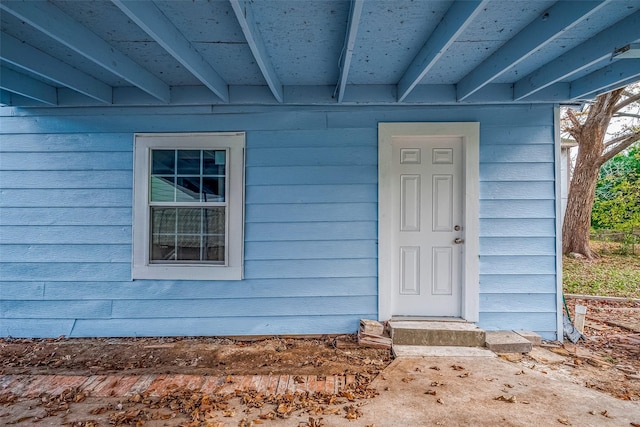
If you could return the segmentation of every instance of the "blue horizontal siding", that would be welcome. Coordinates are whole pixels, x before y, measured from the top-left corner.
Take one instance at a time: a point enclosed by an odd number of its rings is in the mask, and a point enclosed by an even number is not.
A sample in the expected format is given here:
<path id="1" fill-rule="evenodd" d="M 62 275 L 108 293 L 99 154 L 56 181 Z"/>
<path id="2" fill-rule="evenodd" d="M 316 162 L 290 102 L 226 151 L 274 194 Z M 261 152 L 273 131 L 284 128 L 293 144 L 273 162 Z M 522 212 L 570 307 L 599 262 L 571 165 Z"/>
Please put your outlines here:
<path id="1" fill-rule="evenodd" d="M 302 223 L 298 222 L 286 223 L 249 223 L 245 225 L 246 234 L 245 241 L 249 242 L 262 241 L 272 242 L 279 241 L 297 241 L 304 240 L 309 241 L 322 240 L 359 240 L 374 239 L 377 232 L 377 223 L 373 221 L 363 221 L 359 222 L 310 222 Z"/>
<path id="2" fill-rule="evenodd" d="M 79 225 L 59 226 L 3 226 L 0 235 L 0 244 L 55 244 L 59 245 L 70 244 L 131 244 L 131 226 L 91 226 Z"/>
<path id="3" fill-rule="evenodd" d="M 536 200 L 553 199 L 555 191 L 555 184 L 553 181 L 543 182 L 538 181 L 530 182 L 480 182 L 480 198 L 483 200 L 517 200 L 521 199 L 528 200 Z"/>
<path id="4" fill-rule="evenodd" d="M 554 200 L 483 200 L 480 204 L 480 218 L 485 219 L 534 219 L 554 219 L 556 216 Z"/>
<path id="5" fill-rule="evenodd" d="M 354 146 L 368 146 L 376 149 L 377 145 L 377 128 L 363 128 L 361 129 L 331 129 L 309 130 L 299 130 L 255 131 L 247 135 L 247 145 L 250 149 L 259 148 L 272 148 L 327 147 L 337 146 L 341 147 Z"/>
<path id="6" fill-rule="evenodd" d="M 480 274 L 480 286 L 482 294 L 487 293 L 493 294 L 508 293 L 546 293 L 555 295 L 556 283 L 556 279 L 555 274 L 524 274 L 519 273 L 515 274 Z"/>
<path id="7" fill-rule="evenodd" d="M 377 165 L 377 147 L 357 147 L 330 147 L 276 148 L 261 148 L 249 150 L 246 157 L 246 166 L 249 168 L 256 166 L 321 166 L 325 165 L 329 166 L 348 165 Z"/>
<path id="8" fill-rule="evenodd" d="M 0 302 L 0 318 L 49 319 L 102 318 L 107 318 L 111 317 L 112 309 L 112 302 L 107 300 L 103 301 L 99 300 L 81 301 L 77 300 L 45 301 L 41 300 L 35 301 L 19 300 L 21 301 L 10 301 L 4 300 Z"/>
<path id="9" fill-rule="evenodd" d="M 377 202 L 377 185 L 369 184 L 356 185 L 277 185 L 265 187 L 261 186 L 246 186 L 246 204 L 259 203 L 333 203 L 356 202 Z"/>
<path id="10" fill-rule="evenodd" d="M 524 105 L 518 106 L 488 106 L 465 108 L 457 106 L 432 107 L 426 108 L 421 106 L 417 107 L 399 108 L 380 107 L 360 108 L 350 110 L 346 109 L 342 111 L 335 109 L 326 113 L 327 127 L 332 128 L 376 128 L 379 122 L 457 122 L 476 121 L 481 123 L 481 139 L 484 139 L 484 123 L 504 126 L 505 131 L 510 127 L 543 125 L 549 127 L 553 122 L 553 112 L 546 106 L 536 106 L 532 107 Z M 514 137 L 514 143 L 519 143 L 524 140 Z M 516 132 L 513 134 L 527 136 L 525 132 Z"/>
<path id="11" fill-rule="evenodd" d="M 68 189 L 51 188 L 47 189 L 6 189 L 0 190 L 0 196 L 2 197 L 4 206 L 9 207 L 40 207 L 44 206 L 59 207 L 83 207 L 87 206 L 98 207 L 123 207 L 131 205 L 132 193 L 131 189 Z"/>
<path id="12" fill-rule="evenodd" d="M 17 171 L 38 171 L 42 170 L 53 171 L 88 171 L 101 170 L 105 171 L 120 170 L 131 170 L 133 159 L 132 151 L 122 152 L 78 152 L 74 153 L 64 152 L 37 152 L 33 153 L 11 152 L 2 153 L 2 170 Z"/>
<path id="13" fill-rule="evenodd" d="M 246 185 L 252 186 L 285 185 L 294 182 L 298 184 L 334 184 L 338 185 L 347 184 L 377 184 L 377 166 L 373 164 L 364 166 L 356 165 L 330 166 L 285 166 L 254 167 L 247 170 L 246 179 Z"/>
<path id="14" fill-rule="evenodd" d="M 40 153 L 64 152 L 70 155 L 76 155 L 73 153 L 88 152 L 99 152 L 116 151 L 131 153 L 133 149 L 133 135 L 130 133 L 105 133 L 77 134 L 73 133 L 61 134 L 36 134 L 28 133 L 7 133 L 2 135 L 2 144 L 0 144 L 0 153 L 16 152 L 27 153 L 31 152 Z M 6 118 L 2 119 L 4 125 Z"/>
<path id="15" fill-rule="evenodd" d="M 132 188 L 132 174 L 130 170 L 86 171 L 47 171 L 39 170 L 37 171 L 30 171 L 27 175 L 22 171 L 0 171 L 0 181 L 3 189 L 32 189 L 36 190 L 47 189 L 58 189 L 62 188 L 71 189 L 128 189 Z"/>
<path id="16" fill-rule="evenodd" d="M 480 240 L 480 256 L 497 255 L 509 256 L 515 254 L 525 254 L 528 256 L 535 256 L 542 255 L 555 256 L 556 250 L 556 243 L 555 238 L 549 237 L 482 237 Z"/>
<path id="17" fill-rule="evenodd" d="M 132 207 L 107 208 L 87 207 L 65 208 L 42 207 L 28 208 L 11 208 L 3 206 L 0 216 L 0 225 L 7 226 L 11 225 L 20 226 L 40 226 L 44 225 L 51 226 L 123 226 L 130 227 L 132 219 Z"/>
<path id="18" fill-rule="evenodd" d="M 246 204 L 245 219 L 246 223 L 259 222 L 277 223 L 290 222 L 315 222 L 320 221 L 324 222 L 367 221 L 377 221 L 377 204 L 372 202 L 350 203 L 343 203 L 285 204 Z"/>
<path id="19" fill-rule="evenodd" d="M 377 308 L 377 296 L 319 297 L 255 298 L 248 296 L 242 299 L 188 300 L 113 300 L 113 317 L 134 319 L 141 318 L 167 318 L 176 317 L 177 313 L 182 318 L 198 318 L 209 317 L 213 314 L 216 318 L 227 317 L 237 317 L 238 313 L 244 312 L 246 317 L 288 316 L 351 315 L 354 307 L 364 308 L 365 312 L 374 313 Z"/>
<path id="20" fill-rule="evenodd" d="M 138 280 L 127 282 L 89 282 L 85 281 L 63 282 L 41 282 L 34 285 L 25 282 L 7 283 L 0 282 L 0 290 L 9 292 L 10 299 L 39 299 L 36 295 L 52 300 L 78 299 L 82 300 L 99 299 L 140 299 L 145 298 L 149 300 L 206 299 L 234 298 L 241 300 L 245 298 L 302 297 L 377 296 L 377 279 L 373 277 L 359 277 L 349 278 L 341 277 L 339 278 L 312 278 L 303 280 L 282 278 L 270 279 L 247 279 L 239 282 L 213 281 L 160 281 Z M 29 291 L 18 292 L 20 287 L 30 287 Z M 44 288 L 44 295 L 39 293 Z"/>
<path id="21" fill-rule="evenodd" d="M 73 319 L 47 318 L 13 318 L 0 320 L 0 334 L 4 337 L 48 338 L 53 337 L 70 336 L 74 325 L 76 321 Z M 93 336 L 102 335 L 98 333 Z"/>
<path id="22" fill-rule="evenodd" d="M 82 245 L 74 244 L 68 244 L 64 245 L 56 244 L 12 245 L 8 245 L 3 248 L 0 263 L 40 263 L 45 262 L 68 263 L 72 262 L 75 263 L 81 262 L 94 263 L 127 263 L 131 261 L 132 257 L 130 244 L 111 245 L 102 243 L 100 244 L 86 244 Z"/>
<path id="23" fill-rule="evenodd" d="M 487 218 L 480 221 L 480 237 L 555 237 L 555 219 L 513 218 L 501 218 L 497 219 L 491 218 Z"/>
<path id="24" fill-rule="evenodd" d="M 217 336 L 303 334 L 336 334 L 351 333 L 357 330 L 360 318 L 371 318 L 376 316 L 375 312 L 357 311 L 353 310 L 352 314 L 339 316 L 311 316 L 307 315 L 282 317 L 277 316 L 259 317 L 244 317 L 240 316 L 223 318 L 212 317 L 200 318 L 180 318 L 179 323 L 170 318 L 156 319 L 125 319 L 97 320 L 81 319 L 77 320 L 69 336 L 73 337 L 116 336 L 133 337 L 156 336 Z"/>
<path id="25" fill-rule="evenodd" d="M 379 122 L 480 121 L 480 234 L 481 238 L 480 325 L 492 329 L 518 328 L 539 331 L 550 336 L 555 329 L 555 177 L 552 106 L 522 106 L 468 107 L 343 107 L 329 108 L 217 107 L 213 115 L 209 107 L 181 107 L 12 110 L 2 118 L 0 153 L 0 298 L 3 315 L 0 332 L 4 336 L 105 336 L 295 334 L 356 332 L 360 318 L 377 318 L 377 173 L 377 126 Z M 240 131 L 246 131 L 245 279 L 241 281 L 194 281 L 130 280 L 131 253 L 133 133 L 138 132 Z"/>
<path id="26" fill-rule="evenodd" d="M 43 281 L 52 280 L 70 282 L 86 280 L 93 281 L 126 281 L 131 279 L 131 269 L 130 262 L 124 263 L 104 263 L 95 261 L 91 263 L 74 262 L 66 263 L 53 262 L 45 263 L 4 263 L 0 264 L 0 276 L 2 281 Z"/>
<path id="27" fill-rule="evenodd" d="M 513 294 L 505 293 L 482 293 L 480 300 L 481 311 L 485 313 L 507 313 L 530 312 L 546 312 L 555 307 L 556 301 L 555 295 L 548 293 L 517 293 Z"/>
<path id="28" fill-rule="evenodd" d="M 489 144 L 482 144 L 480 150 L 480 162 L 505 163 L 522 163 L 541 162 L 554 163 L 554 146 L 549 144 L 546 145 L 538 144 L 493 145 Z"/>
<path id="29" fill-rule="evenodd" d="M 556 331 L 556 318 L 554 312 L 525 312 L 503 313 L 486 313 L 481 310 L 478 325 L 485 330 L 531 330 L 540 335 L 543 339 L 552 340 L 557 340 Z"/>
<path id="30" fill-rule="evenodd" d="M 114 113 L 110 110 L 93 109 L 82 114 L 75 113 L 70 120 L 61 120 L 54 110 L 53 115 L 10 117 L 3 117 L 3 133 L 52 134 L 87 133 L 88 137 L 96 133 L 109 133 L 184 132 L 235 131 L 274 130 L 297 130 L 326 129 L 327 119 L 324 112 L 295 111 L 283 109 L 284 113 L 272 110 L 241 114 L 235 113 L 226 114 L 222 111 L 212 114 L 210 109 L 206 112 L 189 114 L 168 112 L 167 114 L 159 114 L 160 109 L 153 107 L 147 110 L 133 109 L 127 113 L 121 110 Z M 352 128 L 361 126 L 346 126 Z"/>
<path id="31" fill-rule="evenodd" d="M 375 277 L 377 272 L 377 260 L 373 259 L 324 259 L 320 260 L 297 260 L 293 262 L 286 260 L 245 261 L 245 277 L 249 279 L 254 278 L 306 278 L 327 277 L 331 278 L 346 277 Z"/>
<path id="32" fill-rule="evenodd" d="M 535 126 L 528 125 L 528 121 L 524 125 L 516 126 L 496 124 L 483 125 L 481 129 L 483 139 L 489 141 L 493 144 L 513 145 L 525 142 L 528 144 L 541 144 L 545 145 L 554 139 L 554 130 L 553 126 L 548 124 Z"/>
<path id="33" fill-rule="evenodd" d="M 0 281 L 0 300 L 39 300 L 44 298 L 45 282 L 4 282 Z"/>
<path id="34" fill-rule="evenodd" d="M 541 162 L 539 163 L 532 162 L 524 163 L 509 163 L 485 162 L 480 165 L 480 180 L 484 182 L 489 181 L 505 181 L 509 182 L 530 181 L 553 181 L 555 178 L 554 164 Z"/>
<path id="35" fill-rule="evenodd" d="M 499 255 L 480 256 L 480 274 L 487 274 L 555 274 L 555 256 L 510 255 L 512 256 Z"/>
<path id="36" fill-rule="evenodd" d="M 377 246 L 375 240 L 342 240 L 344 241 L 336 240 L 318 241 L 252 242 L 245 243 L 245 261 L 258 260 L 283 260 L 306 259 L 351 259 L 366 258 L 377 259 Z"/>

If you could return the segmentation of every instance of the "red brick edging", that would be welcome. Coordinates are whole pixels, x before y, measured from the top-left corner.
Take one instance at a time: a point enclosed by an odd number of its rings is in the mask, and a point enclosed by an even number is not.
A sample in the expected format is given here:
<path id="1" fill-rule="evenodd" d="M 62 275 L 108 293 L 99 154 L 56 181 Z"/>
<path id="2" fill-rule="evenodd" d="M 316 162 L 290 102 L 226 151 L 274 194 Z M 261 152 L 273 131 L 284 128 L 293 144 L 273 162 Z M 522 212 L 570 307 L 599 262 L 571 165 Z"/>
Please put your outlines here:
<path id="1" fill-rule="evenodd" d="M 151 396 L 160 396 L 175 389 L 199 390 L 204 393 L 211 394 L 218 393 L 222 394 L 233 393 L 238 390 L 254 390 L 267 394 L 282 394 L 298 392 L 312 392 L 337 393 L 342 389 L 355 382 L 355 375 L 319 377 L 315 376 L 277 375 L 232 376 L 169 375 L 98 375 L 90 376 L 68 375 L 8 375 L 0 376 L 0 394 L 9 393 L 22 397 L 35 397 L 45 393 L 56 396 L 61 394 L 64 390 L 77 388 L 91 397 L 121 397 L 147 393 Z"/>

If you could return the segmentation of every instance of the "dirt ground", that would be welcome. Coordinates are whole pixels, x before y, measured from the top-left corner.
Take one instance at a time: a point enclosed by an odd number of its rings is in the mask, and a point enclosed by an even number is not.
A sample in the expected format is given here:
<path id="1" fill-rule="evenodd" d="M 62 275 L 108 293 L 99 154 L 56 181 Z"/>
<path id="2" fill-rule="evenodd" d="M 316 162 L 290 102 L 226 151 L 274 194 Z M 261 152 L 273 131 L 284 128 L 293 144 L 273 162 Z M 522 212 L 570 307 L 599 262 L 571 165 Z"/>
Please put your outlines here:
<path id="1" fill-rule="evenodd" d="M 325 394 L 272 396 L 241 393 L 211 396 L 185 389 L 174 389 L 160 397 L 141 396 L 100 398 L 86 396 L 71 388 L 59 396 L 43 395 L 28 399 L 12 395 L 11 390 L 0 389 L 0 425 L 37 423 L 44 426 L 65 425 L 83 427 L 102 425 L 171 426 L 254 426 L 260 424 L 278 425 L 277 421 L 295 417 L 296 426 L 317 427 L 325 425 L 323 419 L 337 416 L 349 421 L 358 419 L 379 393 L 370 384 L 392 361 L 390 350 L 362 348 L 356 345 L 354 335 L 341 337 L 295 338 L 275 337 L 251 340 L 218 338 L 5 339 L 0 341 L 0 375 L 103 375 L 184 374 L 213 376 L 285 374 L 292 375 L 355 375 L 358 381 L 351 389 L 336 395 Z M 528 355 L 503 355 L 510 362 L 602 392 L 623 400 L 640 402 L 640 302 L 568 299 L 570 310 L 577 304 L 587 305 L 586 340 L 576 343 L 544 342 L 542 349 L 552 351 L 556 358 L 542 357 L 535 351 Z"/>
<path id="2" fill-rule="evenodd" d="M 354 336 L 309 339 L 281 338 L 276 337 L 246 341 L 223 338 L 136 338 L 80 339 L 36 339 L 0 340 L 0 355 L 2 359 L 0 374 L 100 375 L 116 373 L 133 375 L 151 372 L 161 374 L 226 375 L 262 375 L 266 374 L 329 375 L 357 374 L 374 376 L 390 362 L 390 352 L 386 350 L 363 348 L 357 347 Z M 349 343 L 342 349 L 337 348 L 337 341 Z"/>
<path id="3" fill-rule="evenodd" d="M 613 301 L 594 299 L 583 299 L 567 298 L 567 305 L 571 314 L 571 318 L 575 319 L 575 306 L 579 304 L 587 307 L 584 335 L 586 339 L 573 344 L 567 341 L 563 343 L 544 343 L 543 347 L 565 358 L 560 363 L 549 364 L 542 360 L 537 360 L 531 355 L 526 355 L 518 362 L 531 366 L 537 366 L 537 370 L 566 376 L 570 380 L 622 400 L 640 401 L 640 301 Z"/>

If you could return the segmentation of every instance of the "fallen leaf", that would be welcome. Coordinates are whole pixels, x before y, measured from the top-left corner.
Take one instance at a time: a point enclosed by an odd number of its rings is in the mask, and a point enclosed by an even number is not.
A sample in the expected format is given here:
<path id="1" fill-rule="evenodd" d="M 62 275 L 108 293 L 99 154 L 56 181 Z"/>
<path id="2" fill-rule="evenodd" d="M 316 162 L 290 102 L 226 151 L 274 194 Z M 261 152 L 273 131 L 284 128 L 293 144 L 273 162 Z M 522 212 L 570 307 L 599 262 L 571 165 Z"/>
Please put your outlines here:
<path id="1" fill-rule="evenodd" d="M 607 410 L 603 410 L 605 411 L 600 412 L 601 415 L 608 418 L 611 418 L 611 416 L 609 415 Z"/>
<path id="2" fill-rule="evenodd" d="M 425 394 L 431 395 L 435 395 L 438 393 L 434 390 L 429 390 L 424 393 Z"/>
<path id="3" fill-rule="evenodd" d="M 456 364 L 452 365 L 451 366 L 452 369 L 460 371 L 460 370 L 464 370 L 465 368 L 459 365 L 454 365 Z"/>
<path id="4" fill-rule="evenodd" d="M 500 395 L 500 396 L 494 398 L 494 400 L 502 401 L 510 403 L 516 403 L 517 401 L 516 396 L 506 397 L 504 395 Z"/>
<path id="5" fill-rule="evenodd" d="M 416 378 L 409 377 L 405 377 L 404 379 L 403 377 L 401 381 L 405 383 L 408 383 L 414 380 Z"/>
<path id="6" fill-rule="evenodd" d="M 568 419 L 563 418 L 559 418 L 558 421 L 560 423 L 566 425 L 570 425 L 570 424 L 568 420 Z"/>
<path id="7" fill-rule="evenodd" d="M 437 403 L 442 404 L 444 404 L 444 402 L 440 397 L 438 400 L 437 398 Z"/>
<path id="8" fill-rule="evenodd" d="M 522 375 L 526 374 L 524 370 L 522 370 L 518 372 L 514 375 Z"/>
<path id="9" fill-rule="evenodd" d="M 323 418 L 315 419 L 313 417 L 309 417 L 307 422 L 303 424 L 299 424 L 299 427 L 319 427 L 323 426 L 322 419 Z"/>
<path id="10" fill-rule="evenodd" d="M 440 368 L 437 366 L 432 366 L 428 369 L 439 371 L 440 371 Z"/>
<path id="11" fill-rule="evenodd" d="M 443 386 L 444 384 L 444 383 L 437 381 L 433 381 L 430 385 L 433 387 Z"/>
<path id="12" fill-rule="evenodd" d="M 350 405 L 345 407 L 344 408 L 346 412 L 347 412 L 345 416 L 348 420 L 355 420 L 359 418 L 362 414 L 360 410 L 354 405 Z"/>
<path id="13" fill-rule="evenodd" d="M 470 376 L 470 372 L 468 371 L 463 373 L 459 375 L 458 376 L 458 377 L 463 378 L 469 377 Z"/>

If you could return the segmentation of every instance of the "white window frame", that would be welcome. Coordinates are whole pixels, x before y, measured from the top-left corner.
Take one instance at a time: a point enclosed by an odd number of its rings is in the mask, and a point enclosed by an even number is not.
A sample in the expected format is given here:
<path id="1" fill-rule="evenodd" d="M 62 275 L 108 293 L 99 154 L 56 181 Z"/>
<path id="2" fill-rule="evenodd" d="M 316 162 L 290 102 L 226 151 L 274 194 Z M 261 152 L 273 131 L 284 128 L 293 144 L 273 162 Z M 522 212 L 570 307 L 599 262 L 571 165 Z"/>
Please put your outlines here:
<path id="1" fill-rule="evenodd" d="M 134 135 L 133 229 L 133 248 L 132 279 L 186 280 L 242 280 L 244 267 L 244 188 L 245 132 L 232 133 L 139 133 Z M 200 150 L 226 150 L 228 154 L 227 197 L 228 208 L 226 218 L 226 226 L 227 256 L 225 266 L 206 263 L 179 263 L 173 262 L 164 264 L 150 261 L 150 209 L 151 153 L 153 149 Z"/>

